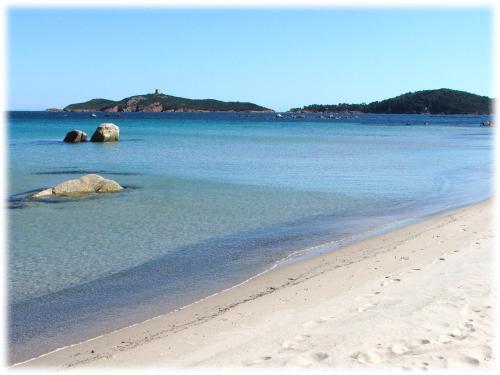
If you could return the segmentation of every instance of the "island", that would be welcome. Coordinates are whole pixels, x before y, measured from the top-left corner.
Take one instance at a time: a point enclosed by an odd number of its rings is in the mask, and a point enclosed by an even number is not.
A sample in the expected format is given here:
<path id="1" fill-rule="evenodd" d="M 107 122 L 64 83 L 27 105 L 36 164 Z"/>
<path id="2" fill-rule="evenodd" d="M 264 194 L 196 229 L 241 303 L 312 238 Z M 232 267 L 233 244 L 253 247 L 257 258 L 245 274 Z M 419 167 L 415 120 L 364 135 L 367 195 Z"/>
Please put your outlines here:
<path id="1" fill-rule="evenodd" d="M 162 94 L 157 88 L 154 93 L 150 94 L 131 96 L 118 101 L 106 99 L 94 99 L 84 102 L 67 105 L 63 110 L 69 112 L 273 112 L 272 110 L 253 103 L 247 102 L 232 101 L 228 102 L 212 99 L 191 99 Z"/>
<path id="2" fill-rule="evenodd" d="M 389 99 L 369 103 L 353 104 L 342 103 L 330 105 L 317 104 L 309 105 L 299 108 L 292 108 L 289 112 L 347 112 L 370 113 L 393 114 L 473 114 L 477 115 L 481 114 L 491 114 L 493 111 L 493 99 L 486 96 L 482 96 L 462 91 L 443 88 L 434 90 L 426 90 L 406 93 Z"/>

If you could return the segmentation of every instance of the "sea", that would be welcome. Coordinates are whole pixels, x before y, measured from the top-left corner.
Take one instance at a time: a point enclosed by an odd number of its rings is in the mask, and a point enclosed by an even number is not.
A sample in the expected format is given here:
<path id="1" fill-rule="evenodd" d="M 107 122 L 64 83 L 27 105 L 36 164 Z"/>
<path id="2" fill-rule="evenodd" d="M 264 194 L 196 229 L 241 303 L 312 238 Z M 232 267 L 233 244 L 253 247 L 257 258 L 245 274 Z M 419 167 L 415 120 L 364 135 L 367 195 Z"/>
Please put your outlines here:
<path id="1" fill-rule="evenodd" d="M 8 302 L 8 335 L 9 363 L 15 363 L 166 313 L 249 279 L 254 275 L 328 251 L 333 251 L 343 245 L 442 212 L 487 199 L 493 195 L 494 129 L 480 126 L 489 116 L 437 115 L 381 115 L 369 114 L 329 116 L 316 113 L 278 118 L 272 113 L 122 113 L 114 115 L 56 112 L 8 112 L 7 117 L 7 136 Z M 126 188 L 123 192 L 78 198 L 31 199 L 31 193 L 91 172 L 116 181 Z M 120 142 L 67 144 L 62 141 L 69 129 L 81 129 L 89 135 L 104 121 L 120 126 Z"/>

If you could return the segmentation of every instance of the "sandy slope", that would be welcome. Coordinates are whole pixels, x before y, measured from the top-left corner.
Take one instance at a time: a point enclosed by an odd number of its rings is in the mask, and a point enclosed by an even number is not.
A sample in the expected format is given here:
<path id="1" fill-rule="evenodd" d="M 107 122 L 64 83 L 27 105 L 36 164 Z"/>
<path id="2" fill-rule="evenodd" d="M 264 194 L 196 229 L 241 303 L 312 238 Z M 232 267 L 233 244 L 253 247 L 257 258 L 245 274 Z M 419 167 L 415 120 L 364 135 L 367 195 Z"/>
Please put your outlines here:
<path id="1" fill-rule="evenodd" d="M 490 201 L 438 216 L 422 222 L 354 244 L 337 251 L 270 272 L 247 283 L 183 309 L 28 362 L 23 366 L 53 366 L 62 367 L 85 366 L 263 366 L 267 367 L 356 366 L 414 368 L 492 366 L 494 359 L 492 345 L 494 325 L 492 320 L 495 295 L 492 267 L 493 248 L 492 205 Z"/>

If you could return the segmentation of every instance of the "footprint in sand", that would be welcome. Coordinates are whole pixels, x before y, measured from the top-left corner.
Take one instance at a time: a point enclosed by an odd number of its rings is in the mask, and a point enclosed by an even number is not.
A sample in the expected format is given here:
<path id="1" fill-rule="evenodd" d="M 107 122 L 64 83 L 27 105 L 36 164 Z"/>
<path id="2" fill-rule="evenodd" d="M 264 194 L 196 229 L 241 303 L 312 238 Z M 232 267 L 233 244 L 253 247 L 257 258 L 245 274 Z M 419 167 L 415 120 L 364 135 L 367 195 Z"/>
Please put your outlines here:
<path id="1" fill-rule="evenodd" d="M 463 329 L 464 329 L 470 332 L 475 332 L 476 330 L 474 324 L 473 324 L 469 322 L 465 322 L 463 325 Z"/>
<path id="2" fill-rule="evenodd" d="M 445 261 L 447 259 L 443 258 L 437 258 L 439 259 L 434 259 L 436 260 L 432 261 L 432 265 L 433 264 L 437 263 L 441 261 Z"/>
<path id="3" fill-rule="evenodd" d="M 256 360 L 244 361 L 242 364 L 243 367 L 249 367 L 261 364 L 264 362 L 271 360 L 273 358 L 270 356 L 265 356 L 261 357 Z"/>
<path id="4" fill-rule="evenodd" d="M 405 345 L 401 344 L 396 344 L 391 347 L 392 354 L 393 353 L 399 355 L 401 355 L 409 352 L 409 350 Z"/>
<path id="5" fill-rule="evenodd" d="M 377 304 L 367 304 L 363 306 L 359 308 L 358 307 L 358 312 L 363 312 L 373 307 L 377 306 Z"/>
<path id="6" fill-rule="evenodd" d="M 480 361 L 477 359 L 473 357 L 465 355 L 463 355 L 458 358 L 458 361 L 464 364 L 471 366 L 478 366 L 480 365 Z"/>
<path id="7" fill-rule="evenodd" d="M 286 362 L 286 367 L 309 367 L 323 361 L 329 357 L 329 355 L 323 352 L 314 352 L 310 353 L 306 353 L 292 358 Z"/>
<path id="8" fill-rule="evenodd" d="M 330 356 L 324 352 L 309 352 L 295 357 L 289 360 L 286 365 L 290 367 L 309 367 L 313 365 L 321 362 L 327 359 Z"/>
<path id="9" fill-rule="evenodd" d="M 452 338 L 451 340 L 450 336 L 444 335 L 440 335 L 438 339 L 441 344 L 448 344 L 452 342 Z"/>
<path id="10" fill-rule="evenodd" d="M 374 291 L 376 292 L 365 294 L 366 295 L 361 295 L 355 298 L 356 301 L 360 301 L 360 300 L 368 298 L 381 294 L 381 292 L 379 291 Z"/>
<path id="11" fill-rule="evenodd" d="M 310 335 L 304 334 L 300 334 L 296 335 L 294 339 L 298 341 L 304 341 L 311 337 Z"/>
<path id="12" fill-rule="evenodd" d="M 350 356 L 358 362 L 364 364 L 377 364 L 381 362 L 382 362 L 383 358 L 378 354 L 377 353 L 372 351 L 369 351 L 365 353 L 361 352 L 357 352 Z"/>
<path id="13" fill-rule="evenodd" d="M 297 343 L 291 340 L 287 340 L 282 343 L 282 347 L 285 349 L 297 349 Z"/>
<path id="14" fill-rule="evenodd" d="M 446 358 L 440 355 L 434 355 L 430 357 L 432 358 L 431 359 L 434 361 L 441 361 L 445 360 L 446 362 Z"/>
<path id="15" fill-rule="evenodd" d="M 420 368 L 425 371 L 429 371 L 428 370 L 429 363 L 427 362 L 422 362 Z"/>
<path id="16" fill-rule="evenodd" d="M 311 320 L 313 321 L 308 321 L 302 324 L 303 327 L 310 327 L 315 326 L 319 324 L 325 323 L 330 318 L 319 318 L 321 319 Z"/>
<path id="17" fill-rule="evenodd" d="M 468 337 L 468 335 L 460 330 L 458 329 L 456 329 L 452 331 L 453 332 L 448 335 L 453 338 L 461 341 Z"/>
<path id="18" fill-rule="evenodd" d="M 314 361 L 319 362 L 324 361 L 325 359 L 329 357 L 329 356 L 327 353 L 323 352 L 313 352 L 315 353 L 310 353 L 309 355 Z"/>
<path id="19" fill-rule="evenodd" d="M 310 367 L 313 363 L 310 359 L 306 357 L 301 355 L 302 356 L 297 356 L 292 358 L 286 362 L 286 366 L 289 367 Z"/>

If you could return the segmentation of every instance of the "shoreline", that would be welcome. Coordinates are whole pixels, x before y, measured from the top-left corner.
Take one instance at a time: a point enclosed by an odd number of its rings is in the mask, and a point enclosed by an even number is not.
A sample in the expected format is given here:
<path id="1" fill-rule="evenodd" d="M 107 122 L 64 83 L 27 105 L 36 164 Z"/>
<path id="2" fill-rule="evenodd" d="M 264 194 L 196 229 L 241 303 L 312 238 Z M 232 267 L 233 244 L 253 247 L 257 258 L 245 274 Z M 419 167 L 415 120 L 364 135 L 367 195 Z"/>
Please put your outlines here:
<path id="1" fill-rule="evenodd" d="M 204 298 L 179 309 L 83 342 L 64 347 L 29 360 L 12 365 L 15 366 L 46 366 L 71 367 L 89 364 L 119 366 L 127 364 L 138 365 L 152 364 L 183 366 L 187 365 L 191 366 L 197 357 L 190 358 L 189 353 L 213 349 L 220 344 L 220 340 L 215 343 L 205 342 L 208 335 L 199 335 L 199 330 L 220 334 L 251 323 L 263 325 L 255 311 L 244 319 L 236 319 L 230 327 L 226 322 L 231 319 L 220 317 L 234 314 L 236 310 L 256 310 L 264 310 L 273 318 L 272 306 L 276 304 L 277 294 L 286 294 L 325 275 L 343 275 L 347 269 L 369 262 L 378 256 L 392 254 L 391 244 L 412 242 L 412 237 L 426 236 L 442 227 L 456 225 L 457 217 L 466 222 L 471 212 L 483 212 L 483 216 L 491 215 L 492 198 L 487 201 L 424 218 L 417 222 L 352 243 L 339 249 L 272 269 L 259 274 L 239 284 Z M 424 253 L 414 260 L 404 257 L 388 263 L 376 267 L 367 275 L 348 278 L 355 287 L 361 281 L 372 280 L 375 274 L 387 273 L 413 262 L 420 262 L 431 255 Z M 326 298 L 335 299 L 345 291 L 339 284 L 325 295 L 314 293 L 320 301 Z M 189 331 L 197 339 L 197 345 L 188 345 L 186 335 Z M 295 291 L 307 300 L 312 297 L 308 291 L 299 290 Z M 293 301 L 286 303 L 279 298 L 280 304 L 293 305 Z M 179 357 L 181 353 L 188 353 L 181 361 Z M 272 366 L 270 360 L 264 360 L 267 365 Z M 490 223 L 490 220 L 482 218 L 483 222 Z M 198 363 L 207 363 L 200 359 Z M 432 251 L 432 258 L 437 255 Z M 165 348 L 170 348 L 165 354 Z"/>
<path id="2" fill-rule="evenodd" d="M 215 288 L 199 289 L 197 296 L 184 294 L 184 301 L 175 304 L 171 303 L 166 294 L 157 294 L 151 299 L 157 286 L 162 288 L 169 285 L 168 278 L 154 278 L 154 274 L 142 271 L 143 278 L 148 281 L 143 283 L 133 280 L 130 288 L 127 278 L 119 277 L 117 282 L 113 277 L 82 284 L 32 300 L 31 306 L 26 304 L 19 310 L 17 327 L 23 327 L 12 333 L 11 350 L 9 356 L 11 365 L 25 363 L 44 355 L 91 340 L 152 319 L 184 309 L 207 298 L 236 287 L 266 273 L 282 267 L 340 249 L 346 246 L 427 218 L 488 199 L 483 198 L 468 201 L 460 206 L 451 206 L 442 203 L 439 211 L 432 211 L 427 207 L 416 210 L 411 206 L 406 207 L 412 214 L 408 217 L 386 212 L 377 220 L 368 220 L 363 224 L 359 224 L 361 217 L 353 221 L 348 218 L 343 218 L 343 228 L 351 229 L 338 237 L 337 228 L 323 229 L 321 233 L 313 230 L 314 235 L 308 234 L 303 237 L 308 239 L 300 245 L 295 244 L 293 251 L 259 269 L 249 272 L 230 282 L 221 283 Z M 40 326 L 45 330 L 38 331 L 36 335 L 27 336 L 32 333 L 28 330 L 25 336 L 22 329 Z M 79 301 L 82 295 L 88 300 L 93 299 L 96 309 L 88 308 L 91 304 L 82 305 Z M 238 240 L 239 251 L 245 250 L 246 237 L 235 236 Z M 119 298 L 112 299 L 116 294 L 129 305 L 113 309 Z M 70 291 L 76 298 L 68 298 L 63 302 L 59 296 Z M 325 225 L 320 219 L 316 224 L 307 224 L 311 229 Z M 150 299 L 145 303 L 141 297 L 145 292 Z M 273 232 L 280 234 L 281 227 L 276 226 Z M 324 236 L 335 232 L 337 237 Z M 267 235 L 274 235 L 272 231 L 266 229 Z M 113 290 L 124 291 L 113 295 Z M 162 267 L 169 267 L 168 263 L 163 262 Z M 29 338 L 19 341 L 16 337 Z M 175 288 L 170 287 L 171 292 L 176 293 Z M 51 329 L 56 335 L 49 334 Z M 71 310 L 74 305 L 79 308 Z M 64 306 L 64 311 L 58 306 Z M 99 292 L 94 294 L 93 289 Z M 59 317 L 54 319 L 56 313 Z"/>

